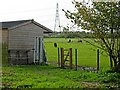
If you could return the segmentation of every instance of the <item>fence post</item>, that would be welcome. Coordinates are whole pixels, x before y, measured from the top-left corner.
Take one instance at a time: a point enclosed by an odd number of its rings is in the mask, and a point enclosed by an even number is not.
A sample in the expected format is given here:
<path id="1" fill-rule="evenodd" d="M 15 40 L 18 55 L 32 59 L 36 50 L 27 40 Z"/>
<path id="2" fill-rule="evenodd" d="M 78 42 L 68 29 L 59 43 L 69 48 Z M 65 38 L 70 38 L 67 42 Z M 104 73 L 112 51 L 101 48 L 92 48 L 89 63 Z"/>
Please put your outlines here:
<path id="1" fill-rule="evenodd" d="M 77 49 L 75 49 L 75 66 L 76 66 L 75 70 L 77 70 Z"/>
<path id="2" fill-rule="evenodd" d="M 64 51 L 62 47 L 61 50 L 61 68 L 64 68 Z"/>
<path id="3" fill-rule="evenodd" d="M 72 70 L 72 48 L 69 49 L 70 53 L 70 67 Z"/>
<path id="4" fill-rule="evenodd" d="M 60 68 L 60 51 L 58 47 L 58 65 Z"/>
<path id="5" fill-rule="evenodd" d="M 97 70 L 99 70 L 99 49 L 97 49 Z"/>

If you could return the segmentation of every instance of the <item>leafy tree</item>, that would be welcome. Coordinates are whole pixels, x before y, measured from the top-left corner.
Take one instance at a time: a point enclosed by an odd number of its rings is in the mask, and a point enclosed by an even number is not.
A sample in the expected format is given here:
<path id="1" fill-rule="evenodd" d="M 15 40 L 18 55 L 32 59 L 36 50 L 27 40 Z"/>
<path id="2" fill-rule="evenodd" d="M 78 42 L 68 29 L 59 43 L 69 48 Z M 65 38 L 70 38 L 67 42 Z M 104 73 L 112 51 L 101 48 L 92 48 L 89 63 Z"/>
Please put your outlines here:
<path id="1" fill-rule="evenodd" d="M 68 27 L 63 27 L 63 32 L 69 32 L 69 27 L 67 26 Z"/>
<path id="2" fill-rule="evenodd" d="M 72 12 L 68 10 L 67 11 L 63 10 L 64 11 L 67 18 L 72 20 L 70 21 L 74 23 L 78 26 L 85 30 L 87 30 L 91 31 L 94 36 L 96 39 L 96 40 L 100 45 L 100 47 L 98 46 L 100 48 L 106 52 L 109 55 L 110 59 L 110 65 L 116 69 L 114 70 L 120 71 L 120 58 L 118 54 L 120 51 L 120 2 L 92 2 L 92 4 L 88 6 L 89 3 L 87 3 L 79 2 L 75 0 L 72 2 L 75 6 L 75 11 Z M 114 67 L 113 65 L 114 62 Z"/>

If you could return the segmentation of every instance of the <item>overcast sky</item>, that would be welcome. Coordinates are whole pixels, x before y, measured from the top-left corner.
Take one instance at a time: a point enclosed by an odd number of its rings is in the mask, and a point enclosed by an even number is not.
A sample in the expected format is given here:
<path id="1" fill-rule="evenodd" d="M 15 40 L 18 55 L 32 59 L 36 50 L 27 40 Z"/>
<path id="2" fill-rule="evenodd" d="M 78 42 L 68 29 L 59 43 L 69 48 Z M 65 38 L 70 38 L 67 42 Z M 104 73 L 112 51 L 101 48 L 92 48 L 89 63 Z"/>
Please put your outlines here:
<path id="1" fill-rule="evenodd" d="M 74 6 L 72 4 L 72 0 L 0 0 L 1 5 L 0 6 L 0 22 L 5 21 L 11 21 L 20 20 L 33 19 L 39 23 L 53 30 L 54 28 L 55 21 L 56 9 L 56 3 L 60 4 L 59 5 L 59 14 L 61 26 L 66 26 L 69 22 L 69 20 L 67 20 L 62 9 L 69 10 L 74 10 Z"/>

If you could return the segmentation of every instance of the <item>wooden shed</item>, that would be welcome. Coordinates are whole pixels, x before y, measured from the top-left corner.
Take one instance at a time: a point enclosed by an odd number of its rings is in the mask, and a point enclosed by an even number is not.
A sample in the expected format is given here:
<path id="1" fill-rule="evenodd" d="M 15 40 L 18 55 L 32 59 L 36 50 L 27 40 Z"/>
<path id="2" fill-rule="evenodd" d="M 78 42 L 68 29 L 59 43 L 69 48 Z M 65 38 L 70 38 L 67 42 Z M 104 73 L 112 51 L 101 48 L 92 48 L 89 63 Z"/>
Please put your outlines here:
<path id="1" fill-rule="evenodd" d="M 8 52 L 8 60 L 9 64 L 13 65 L 16 64 L 23 64 L 40 63 L 47 63 L 47 60 L 45 56 L 45 52 L 44 48 L 43 37 L 44 33 L 52 33 L 52 30 L 51 30 L 44 26 L 38 23 L 32 19 L 33 20 L 27 20 L 13 21 L 5 22 L 1 22 L 2 24 L 2 43 L 7 44 Z"/>

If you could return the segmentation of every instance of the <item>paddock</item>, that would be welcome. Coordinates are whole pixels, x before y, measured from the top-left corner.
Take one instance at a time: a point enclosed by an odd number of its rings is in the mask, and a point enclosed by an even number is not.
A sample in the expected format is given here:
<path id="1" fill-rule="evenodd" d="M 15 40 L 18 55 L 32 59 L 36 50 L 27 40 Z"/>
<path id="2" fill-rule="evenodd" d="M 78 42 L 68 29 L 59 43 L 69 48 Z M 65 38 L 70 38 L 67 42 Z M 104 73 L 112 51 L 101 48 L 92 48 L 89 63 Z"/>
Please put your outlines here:
<path id="1" fill-rule="evenodd" d="M 82 68 L 85 69 L 83 68 L 88 67 L 95 68 L 97 71 L 97 52 L 98 48 L 95 47 L 84 41 L 82 41 L 82 43 L 77 42 L 78 40 L 78 38 L 71 38 L 73 42 L 69 43 L 67 43 L 68 40 L 64 38 L 45 38 L 44 41 L 44 43 L 46 51 L 47 56 L 49 61 L 47 62 L 50 63 L 55 63 L 55 61 L 57 65 L 58 61 L 58 48 L 66 48 L 64 49 L 72 48 L 73 57 L 72 55 L 73 63 L 74 67 L 75 65 L 75 49 L 77 49 L 77 65 Z M 106 53 L 101 50 L 99 52 L 99 66 L 100 70 L 102 68 L 109 68 L 109 58 L 106 54 Z M 57 44 L 57 48 L 55 47 L 54 46 L 54 42 L 58 43 Z M 92 41 L 91 39 L 87 38 L 85 39 L 91 41 Z"/>

